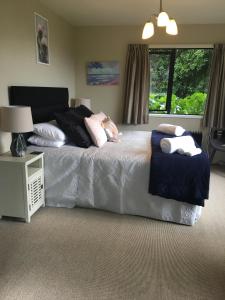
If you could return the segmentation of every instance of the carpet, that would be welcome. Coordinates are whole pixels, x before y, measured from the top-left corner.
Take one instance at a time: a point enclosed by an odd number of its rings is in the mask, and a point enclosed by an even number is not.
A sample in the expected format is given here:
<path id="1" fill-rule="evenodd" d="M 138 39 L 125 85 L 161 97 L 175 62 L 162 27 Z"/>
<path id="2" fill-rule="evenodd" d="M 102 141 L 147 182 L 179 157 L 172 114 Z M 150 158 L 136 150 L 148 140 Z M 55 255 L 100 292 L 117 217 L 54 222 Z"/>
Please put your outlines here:
<path id="1" fill-rule="evenodd" d="M 31 223 L 27 224 L 7 218 L 0 220 L 0 300 L 7 300 L 46 300 L 61 299 L 65 300 L 74 299 L 170 299 L 174 300 L 187 299 L 193 300 L 202 299 L 225 300 L 225 170 L 221 168 L 214 168 L 211 175 L 210 190 L 210 199 L 207 203 L 199 222 L 192 227 L 132 216 L 120 215 L 101 211 L 77 208 L 73 209 L 55 208 L 41 208 L 31 219 Z"/>

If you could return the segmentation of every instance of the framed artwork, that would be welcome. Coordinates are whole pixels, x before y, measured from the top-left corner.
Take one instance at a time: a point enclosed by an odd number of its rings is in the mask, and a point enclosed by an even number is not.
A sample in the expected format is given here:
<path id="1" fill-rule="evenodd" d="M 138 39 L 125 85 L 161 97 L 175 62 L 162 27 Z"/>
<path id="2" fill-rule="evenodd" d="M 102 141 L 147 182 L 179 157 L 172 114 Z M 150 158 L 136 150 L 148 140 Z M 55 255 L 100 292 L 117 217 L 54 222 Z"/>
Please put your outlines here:
<path id="1" fill-rule="evenodd" d="M 35 14 L 35 29 L 36 47 L 37 63 L 45 64 L 49 65 L 50 61 L 49 60 L 49 39 L 48 24 L 48 20 L 40 15 L 36 13 Z"/>
<path id="2" fill-rule="evenodd" d="M 89 62 L 87 66 L 87 84 L 90 85 L 105 85 L 109 86 L 114 85 L 118 85 L 119 83 L 119 63 L 116 61 L 106 61 L 102 62 L 92 61 L 94 62 Z"/>

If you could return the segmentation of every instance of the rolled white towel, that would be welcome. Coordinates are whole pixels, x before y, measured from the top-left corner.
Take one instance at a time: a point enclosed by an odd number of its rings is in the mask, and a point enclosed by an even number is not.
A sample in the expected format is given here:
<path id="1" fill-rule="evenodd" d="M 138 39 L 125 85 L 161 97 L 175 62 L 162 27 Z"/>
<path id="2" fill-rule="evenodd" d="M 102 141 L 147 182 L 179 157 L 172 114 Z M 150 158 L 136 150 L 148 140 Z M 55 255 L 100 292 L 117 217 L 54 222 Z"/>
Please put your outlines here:
<path id="1" fill-rule="evenodd" d="M 191 149 L 195 148 L 195 144 L 193 138 L 190 136 L 180 136 L 182 137 L 166 138 L 161 139 L 160 144 L 163 153 L 173 153 L 177 151 L 179 149 L 188 151 Z"/>
<path id="2" fill-rule="evenodd" d="M 184 155 L 191 156 L 191 157 L 202 153 L 202 150 L 199 148 L 195 147 L 189 150 L 184 152 L 182 149 L 178 149 L 177 152 L 180 154 Z"/>
<path id="3" fill-rule="evenodd" d="M 172 135 L 178 136 L 182 136 L 185 131 L 185 129 L 183 127 L 170 124 L 160 124 L 159 126 L 158 124 L 157 131 L 158 131 Z"/>

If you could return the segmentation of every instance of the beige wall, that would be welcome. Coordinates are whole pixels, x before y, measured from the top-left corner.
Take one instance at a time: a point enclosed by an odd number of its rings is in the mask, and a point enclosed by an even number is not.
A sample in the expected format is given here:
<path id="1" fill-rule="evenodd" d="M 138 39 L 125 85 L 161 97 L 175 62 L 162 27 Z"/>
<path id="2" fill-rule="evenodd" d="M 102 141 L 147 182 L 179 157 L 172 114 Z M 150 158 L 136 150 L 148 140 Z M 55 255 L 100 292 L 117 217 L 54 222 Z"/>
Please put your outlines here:
<path id="1" fill-rule="evenodd" d="M 191 131 L 199 131 L 201 126 L 202 118 L 197 116 L 189 117 L 183 116 L 185 117 L 179 116 L 178 117 L 154 116 L 150 115 L 149 120 L 149 124 L 141 125 L 120 125 L 121 130 L 139 130 L 148 131 L 154 129 L 161 123 L 171 123 L 175 125 L 179 125 Z"/>
<path id="2" fill-rule="evenodd" d="M 123 87 L 124 71 L 127 47 L 128 43 L 144 43 L 141 39 L 142 27 L 122 26 L 124 27 L 81 27 L 75 29 L 75 39 L 76 81 L 76 95 L 79 97 L 87 97 L 92 99 L 92 109 L 97 112 L 102 110 L 111 116 L 117 123 L 121 122 L 123 107 Z M 164 29 L 158 29 L 153 37 L 145 42 L 153 45 L 158 44 L 164 45 L 179 44 L 212 44 L 218 42 L 225 42 L 225 24 L 221 25 L 179 25 L 179 36 L 170 36 L 166 34 Z M 94 60 L 118 60 L 120 65 L 120 74 L 121 76 L 120 85 L 116 86 L 88 86 L 86 83 L 86 66 L 88 62 Z M 176 124 L 181 124 L 190 130 L 199 130 L 201 119 L 173 118 L 162 118 L 150 117 L 149 125 L 141 126 L 129 126 L 130 129 L 152 130 L 158 124 L 164 122 L 168 122 Z"/>
<path id="3" fill-rule="evenodd" d="M 8 105 L 8 86 L 13 85 L 61 86 L 69 88 L 70 97 L 73 98 L 75 93 L 75 83 L 73 40 L 74 32 L 74 28 L 46 8 L 40 4 L 38 0 L 0 0 L 0 91 L 0 106 Z M 36 63 L 35 34 L 34 28 L 34 11 L 48 19 L 49 23 L 50 64 L 49 66 Z M 0 133 L 0 151 L 7 151 L 10 143 L 10 134 L 6 133 Z"/>

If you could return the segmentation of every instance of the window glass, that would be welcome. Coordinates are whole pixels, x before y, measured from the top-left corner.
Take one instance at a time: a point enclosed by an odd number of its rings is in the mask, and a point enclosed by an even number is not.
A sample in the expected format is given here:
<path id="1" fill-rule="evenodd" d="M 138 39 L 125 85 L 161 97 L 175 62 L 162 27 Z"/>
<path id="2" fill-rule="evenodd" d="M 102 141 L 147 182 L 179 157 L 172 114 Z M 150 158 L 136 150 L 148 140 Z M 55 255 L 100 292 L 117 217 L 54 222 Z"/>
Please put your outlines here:
<path id="1" fill-rule="evenodd" d="M 159 52 L 161 53 L 153 53 L 151 54 L 150 65 L 150 96 L 149 100 L 150 108 L 151 110 L 160 111 L 166 111 L 166 107 L 167 93 L 169 75 L 170 57 L 170 53 L 163 51 Z"/>
<path id="2" fill-rule="evenodd" d="M 212 51 L 212 49 L 150 49 L 150 82 L 149 105 L 149 111 L 157 113 L 185 114 L 198 115 L 202 115 L 204 112 L 205 103 L 208 89 L 209 71 Z"/>

